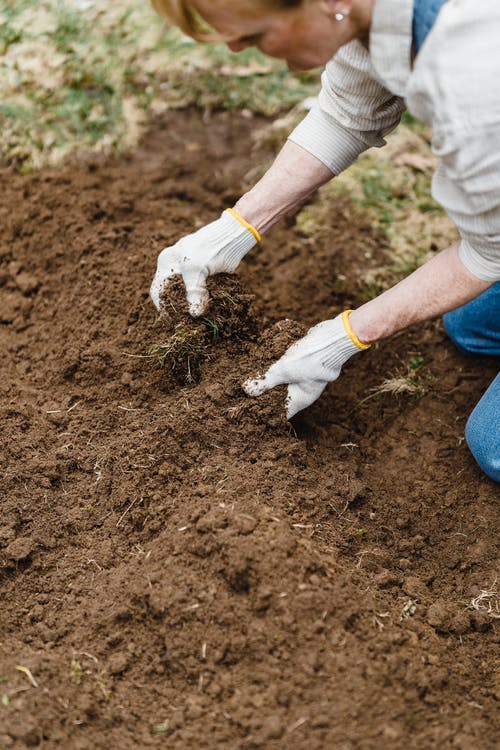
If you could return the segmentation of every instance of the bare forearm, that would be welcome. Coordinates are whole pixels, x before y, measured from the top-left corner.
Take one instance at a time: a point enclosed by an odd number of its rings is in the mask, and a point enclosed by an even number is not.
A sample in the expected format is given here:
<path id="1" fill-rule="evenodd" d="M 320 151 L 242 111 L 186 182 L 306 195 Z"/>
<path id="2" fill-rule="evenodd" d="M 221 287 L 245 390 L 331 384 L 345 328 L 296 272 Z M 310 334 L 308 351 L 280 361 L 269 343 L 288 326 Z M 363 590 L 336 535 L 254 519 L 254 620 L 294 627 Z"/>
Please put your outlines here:
<path id="1" fill-rule="evenodd" d="M 301 203 L 317 188 L 331 179 L 334 175 L 322 162 L 302 148 L 291 141 L 287 141 L 270 168 L 256 185 L 238 201 L 234 207 L 237 212 L 242 216 L 260 232 L 264 232 L 281 218 L 286 213 Z"/>
<path id="2" fill-rule="evenodd" d="M 465 267 L 458 257 L 458 243 L 442 251 L 410 275 L 378 297 L 363 305 L 351 314 L 350 321 L 354 331 L 361 341 L 368 343 L 387 337 L 412 324 L 440 315 L 466 303 L 488 288 L 492 284 L 475 278 Z"/>

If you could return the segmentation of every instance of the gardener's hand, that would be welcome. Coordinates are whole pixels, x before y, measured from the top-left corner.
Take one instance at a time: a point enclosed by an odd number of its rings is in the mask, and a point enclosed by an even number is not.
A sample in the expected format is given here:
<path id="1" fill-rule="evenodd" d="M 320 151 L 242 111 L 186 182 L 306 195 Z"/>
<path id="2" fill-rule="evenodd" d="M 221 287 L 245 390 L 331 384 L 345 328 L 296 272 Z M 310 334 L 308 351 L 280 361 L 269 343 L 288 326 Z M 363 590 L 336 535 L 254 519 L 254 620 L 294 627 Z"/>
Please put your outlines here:
<path id="1" fill-rule="evenodd" d="M 231 208 L 222 213 L 220 218 L 197 231 L 181 239 L 173 246 L 165 248 L 159 255 L 156 273 L 151 286 L 150 293 L 153 302 L 158 309 L 160 305 L 160 294 L 165 284 L 175 275 L 181 275 L 185 284 L 190 313 L 194 318 L 202 315 L 206 309 L 209 299 L 205 281 L 209 275 L 222 272 L 233 273 L 244 256 L 260 239 L 259 233 Z"/>
<path id="2" fill-rule="evenodd" d="M 280 359 L 269 368 L 263 377 L 247 380 L 242 386 L 249 396 L 256 396 L 281 384 L 288 384 L 287 409 L 287 419 L 291 418 L 298 412 L 312 404 L 321 394 L 328 383 L 338 379 L 342 365 L 354 354 L 370 346 L 358 340 L 349 323 L 349 310 L 333 319 L 322 322 L 310 329 L 304 337 L 292 345 Z"/>

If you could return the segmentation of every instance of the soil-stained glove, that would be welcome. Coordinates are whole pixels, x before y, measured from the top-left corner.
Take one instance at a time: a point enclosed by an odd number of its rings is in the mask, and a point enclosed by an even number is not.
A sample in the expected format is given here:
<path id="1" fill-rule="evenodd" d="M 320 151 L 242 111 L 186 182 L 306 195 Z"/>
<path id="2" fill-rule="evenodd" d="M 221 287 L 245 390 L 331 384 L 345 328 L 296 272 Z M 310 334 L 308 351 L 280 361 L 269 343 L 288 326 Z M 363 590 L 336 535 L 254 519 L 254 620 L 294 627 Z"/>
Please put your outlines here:
<path id="1" fill-rule="evenodd" d="M 206 287 L 206 280 L 209 275 L 222 272 L 233 273 L 244 256 L 261 238 L 258 232 L 232 209 L 226 209 L 219 219 L 182 238 L 174 245 L 164 249 L 158 257 L 157 270 L 150 289 L 150 296 L 158 310 L 160 305 L 160 294 L 166 282 L 172 277 L 180 274 L 185 284 L 190 313 L 194 318 L 202 315 L 208 304 L 209 296 Z"/>
<path id="2" fill-rule="evenodd" d="M 297 413 L 312 404 L 321 394 L 328 383 L 338 379 L 342 366 L 352 355 L 371 346 L 361 342 L 354 333 L 349 321 L 349 316 L 352 311 L 348 310 L 332 320 L 324 321 L 311 328 L 305 336 L 291 346 L 282 357 L 269 368 L 263 377 L 247 380 L 242 387 L 249 396 L 257 396 L 270 389 L 282 384 L 288 384 L 288 392 L 286 406 L 288 420 Z"/>

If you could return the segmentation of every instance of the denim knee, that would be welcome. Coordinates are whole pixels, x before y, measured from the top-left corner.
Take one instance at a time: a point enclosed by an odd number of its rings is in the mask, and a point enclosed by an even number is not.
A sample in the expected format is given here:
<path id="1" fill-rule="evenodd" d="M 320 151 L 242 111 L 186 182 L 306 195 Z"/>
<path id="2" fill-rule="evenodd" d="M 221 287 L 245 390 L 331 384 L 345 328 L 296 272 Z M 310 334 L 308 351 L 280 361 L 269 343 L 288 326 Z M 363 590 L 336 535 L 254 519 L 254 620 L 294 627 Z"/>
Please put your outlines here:
<path id="1" fill-rule="evenodd" d="M 500 281 L 492 286 L 480 295 L 464 305 L 443 315 L 443 323 L 450 338 L 460 351 L 469 354 L 476 354 L 500 358 Z"/>
<path id="2" fill-rule="evenodd" d="M 494 481 L 500 482 L 500 422 L 499 409 L 500 375 L 498 375 L 470 415 L 466 427 L 466 437 L 467 443 L 475 459 L 483 471 Z"/>

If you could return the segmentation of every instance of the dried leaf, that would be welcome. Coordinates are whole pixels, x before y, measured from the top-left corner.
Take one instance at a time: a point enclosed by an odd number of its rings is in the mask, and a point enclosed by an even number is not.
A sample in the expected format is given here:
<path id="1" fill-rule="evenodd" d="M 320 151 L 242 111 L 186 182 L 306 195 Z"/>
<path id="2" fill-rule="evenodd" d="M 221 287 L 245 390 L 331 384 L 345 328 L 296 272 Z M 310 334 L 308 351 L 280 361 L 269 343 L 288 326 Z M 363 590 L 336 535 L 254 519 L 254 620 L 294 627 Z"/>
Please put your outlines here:
<path id="1" fill-rule="evenodd" d="M 252 62 L 248 64 L 239 66 L 223 65 L 220 69 L 220 73 L 224 75 L 242 78 L 255 76 L 256 75 L 265 75 L 270 73 L 274 68 L 270 65 L 266 65 L 256 62 Z"/>
<path id="2" fill-rule="evenodd" d="M 416 153 L 404 153 L 399 155 L 398 155 L 394 161 L 395 166 L 406 166 L 418 171 L 425 173 L 434 171 L 437 165 L 438 161 L 435 156 Z"/>

